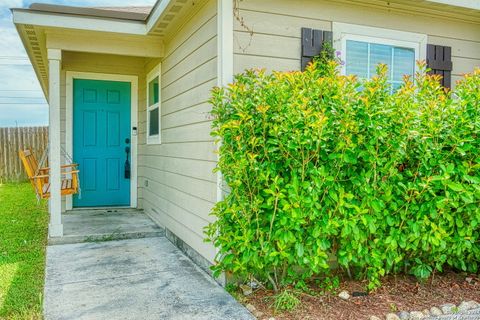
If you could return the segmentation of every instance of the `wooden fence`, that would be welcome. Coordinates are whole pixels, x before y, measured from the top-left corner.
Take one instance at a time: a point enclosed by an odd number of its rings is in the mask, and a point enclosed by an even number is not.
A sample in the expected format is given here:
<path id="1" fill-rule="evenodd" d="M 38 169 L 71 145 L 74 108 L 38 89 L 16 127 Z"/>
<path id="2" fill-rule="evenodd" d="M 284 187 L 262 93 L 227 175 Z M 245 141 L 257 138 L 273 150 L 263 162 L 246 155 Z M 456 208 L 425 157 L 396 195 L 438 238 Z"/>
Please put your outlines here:
<path id="1" fill-rule="evenodd" d="M 26 179 L 26 177 L 23 166 L 19 158 L 18 151 L 22 149 L 31 148 L 39 161 L 48 143 L 48 127 L 20 127 L 18 128 L 0 128 L 0 183 L 12 181 L 21 181 Z"/>

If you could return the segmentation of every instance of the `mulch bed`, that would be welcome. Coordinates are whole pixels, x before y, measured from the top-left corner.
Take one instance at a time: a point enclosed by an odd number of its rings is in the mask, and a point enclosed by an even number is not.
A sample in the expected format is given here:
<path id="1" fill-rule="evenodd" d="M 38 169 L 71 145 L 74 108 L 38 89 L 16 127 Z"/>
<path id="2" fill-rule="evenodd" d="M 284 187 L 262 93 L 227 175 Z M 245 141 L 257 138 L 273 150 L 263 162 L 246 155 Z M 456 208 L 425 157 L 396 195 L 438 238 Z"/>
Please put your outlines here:
<path id="1" fill-rule="evenodd" d="M 295 311 L 276 315 L 272 306 L 274 292 L 266 290 L 257 290 L 251 296 L 245 297 L 244 302 L 254 305 L 258 311 L 264 313 L 260 319 L 266 319 L 273 317 L 277 319 L 298 319 L 339 320 L 348 319 L 357 320 L 368 319 L 373 315 L 384 318 L 387 313 L 402 311 L 420 311 L 447 303 L 453 303 L 457 305 L 463 301 L 475 300 L 480 303 L 480 279 L 475 275 L 460 274 L 448 271 L 445 275 L 438 275 L 424 283 L 419 283 L 416 278 L 409 276 L 393 276 L 382 279 L 382 287 L 366 296 L 352 297 L 348 300 L 343 300 L 338 297 L 338 292 L 345 290 L 349 292 L 365 292 L 366 282 L 342 279 L 340 287 L 336 292 L 323 295 L 300 294 L 301 304 Z M 321 289 L 312 286 L 312 290 L 319 293 Z M 470 283 L 466 281 L 467 277 L 474 279 Z"/>

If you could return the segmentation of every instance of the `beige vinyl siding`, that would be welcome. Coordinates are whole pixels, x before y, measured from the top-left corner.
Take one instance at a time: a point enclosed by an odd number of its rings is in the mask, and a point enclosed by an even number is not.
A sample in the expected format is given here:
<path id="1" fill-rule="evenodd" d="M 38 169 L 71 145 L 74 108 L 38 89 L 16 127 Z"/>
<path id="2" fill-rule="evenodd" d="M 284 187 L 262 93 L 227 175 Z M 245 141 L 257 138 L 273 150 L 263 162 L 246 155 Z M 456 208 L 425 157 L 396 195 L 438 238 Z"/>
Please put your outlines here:
<path id="1" fill-rule="evenodd" d="M 114 55 L 73 52 L 62 52 L 61 88 L 61 139 L 62 147 L 66 150 L 65 144 L 66 130 L 66 71 L 97 73 L 125 75 L 132 75 L 138 77 L 139 90 L 138 99 L 138 105 L 145 105 L 145 88 L 141 88 L 145 85 L 145 58 Z M 62 197 L 62 210 L 65 211 L 65 197 Z"/>
<path id="2" fill-rule="evenodd" d="M 212 172 L 216 165 L 215 145 L 210 135 L 211 121 L 209 114 L 210 108 L 208 101 L 211 89 L 217 84 L 217 26 L 216 1 L 212 0 L 207 2 L 173 35 L 165 42 L 165 56 L 161 62 L 161 144 L 153 145 L 146 145 L 146 107 L 144 103 L 139 106 L 139 142 L 139 203 L 155 221 L 168 229 L 208 260 L 212 262 L 216 251 L 211 245 L 204 242 L 203 228 L 213 219 L 209 214 L 216 200 L 216 174 Z M 145 68 L 147 73 L 159 62 L 155 60 L 147 61 Z"/>
<path id="3" fill-rule="evenodd" d="M 294 2 L 287 0 L 245 0 L 240 2 L 239 16 L 247 27 L 253 31 L 253 36 L 236 20 L 234 35 L 234 65 L 235 73 L 241 72 L 247 68 L 257 67 L 283 71 L 298 70 L 300 66 L 301 44 L 301 28 L 306 27 L 330 31 L 332 30 L 332 22 L 340 22 L 427 34 L 429 44 L 452 46 L 453 67 L 452 80 L 458 80 L 463 73 L 470 72 L 476 67 L 480 67 L 480 25 L 451 19 L 441 18 L 413 13 L 407 13 L 374 6 L 365 6 L 348 3 L 331 1 L 307 0 Z"/>

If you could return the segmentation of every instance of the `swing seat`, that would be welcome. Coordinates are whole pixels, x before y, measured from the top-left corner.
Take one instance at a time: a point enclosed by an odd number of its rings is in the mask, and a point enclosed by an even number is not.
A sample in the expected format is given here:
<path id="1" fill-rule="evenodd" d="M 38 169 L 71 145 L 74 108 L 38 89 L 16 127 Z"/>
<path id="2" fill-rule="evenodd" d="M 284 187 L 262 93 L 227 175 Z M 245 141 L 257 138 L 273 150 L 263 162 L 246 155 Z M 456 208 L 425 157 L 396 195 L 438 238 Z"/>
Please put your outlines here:
<path id="1" fill-rule="evenodd" d="M 31 149 L 26 150 L 20 150 L 19 155 L 29 179 L 36 192 L 38 198 L 43 199 L 50 199 L 50 167 L 39 168 L 39 165 Z M 61 195 L 71 195 L 79 193 L 78 164 L 61 165 Z"/>

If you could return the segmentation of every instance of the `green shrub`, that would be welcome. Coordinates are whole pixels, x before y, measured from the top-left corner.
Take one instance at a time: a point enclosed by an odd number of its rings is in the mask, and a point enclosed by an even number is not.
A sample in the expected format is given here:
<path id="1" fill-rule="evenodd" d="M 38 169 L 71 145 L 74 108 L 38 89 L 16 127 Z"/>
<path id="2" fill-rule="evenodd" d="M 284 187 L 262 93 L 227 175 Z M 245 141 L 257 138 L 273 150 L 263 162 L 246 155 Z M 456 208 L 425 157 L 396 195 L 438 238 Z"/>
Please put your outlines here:
<path id="1" fill-rule="evenodd" d="M 423 279 L 447 266 L 471 272 L 478 271 L 480 253 L 480 69 L 464 77 L 453 94 L 440 86 L 437 76 L 426 75 L 423 64 L 414 79 L 405 78 L 403 86 L 392 94 L 385 66 L 379 66 L 377 77 L 367 81 L 358 81 L 355 77 L 339 75 L 336 62 L 330 62 L 320 69 L 313 65 L 304 72 L 275 73 L 269 74 L 261 70 L 252 70 L 236 76 L 235 83 L 226 88 L 215 88 L 212 99 L 214 120 L 212 134 L 221 142 L 218 169 L 222 172 L 229 194 L 212 209 L 216 220 L 205 230 L 219 251 L 214 273 L 225 271 L 242 276 L 253 274 L 258 278 L 270 282 L 275 289 L 288 284 L 296 284 L 317 275 L 330 275 L 332 255 L 338 261 L 338 265 L 349 273 L 369 280 L 369 290 L 379 286 L 381 277 L 390 273 L 409 272 Z"/>

